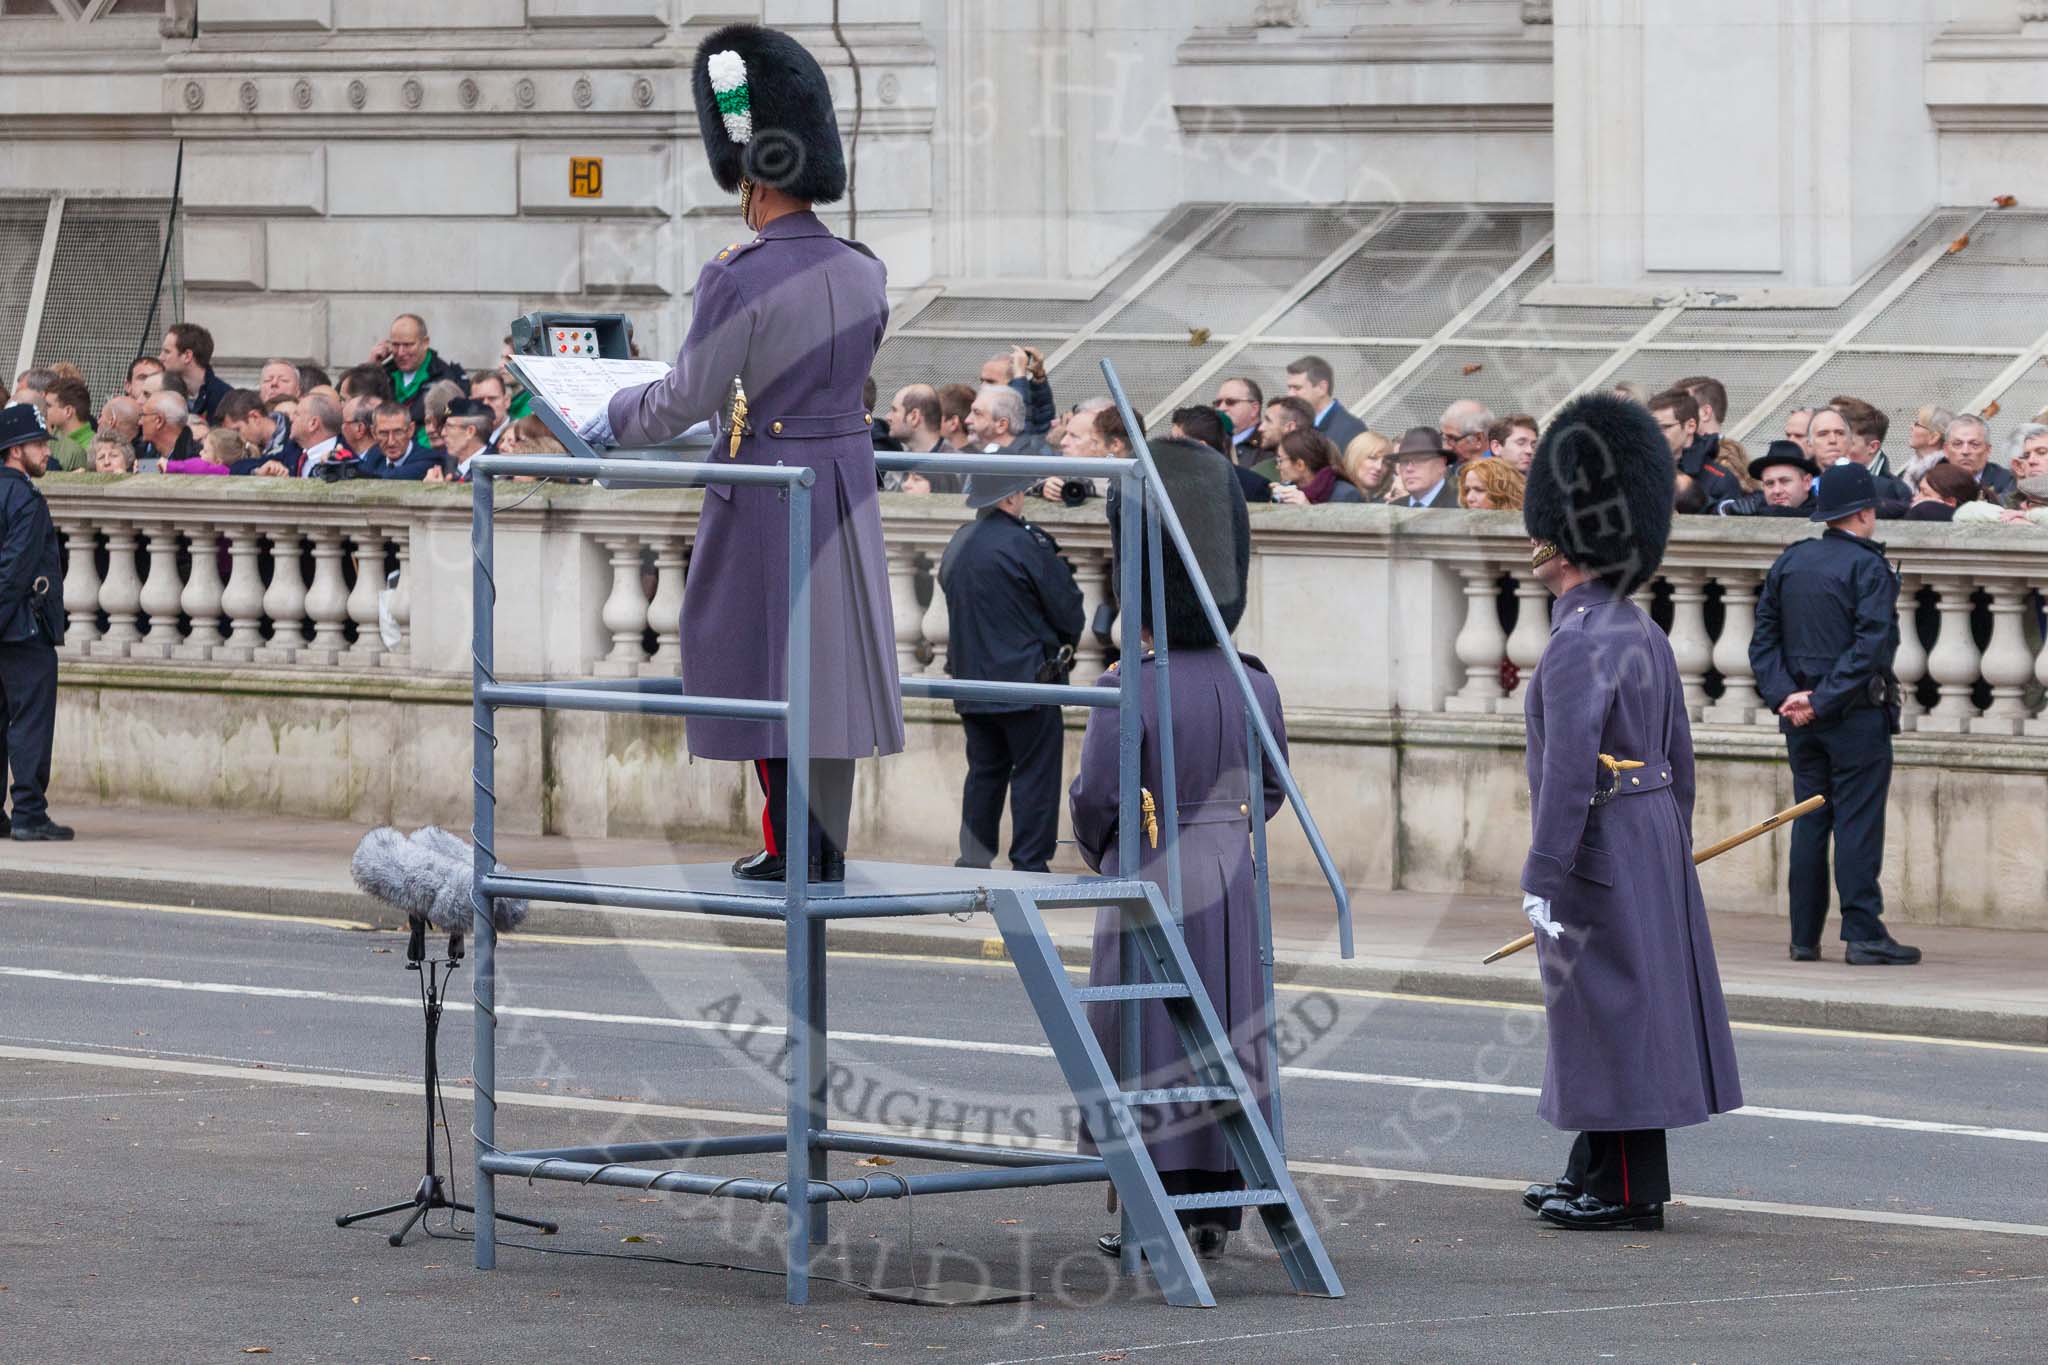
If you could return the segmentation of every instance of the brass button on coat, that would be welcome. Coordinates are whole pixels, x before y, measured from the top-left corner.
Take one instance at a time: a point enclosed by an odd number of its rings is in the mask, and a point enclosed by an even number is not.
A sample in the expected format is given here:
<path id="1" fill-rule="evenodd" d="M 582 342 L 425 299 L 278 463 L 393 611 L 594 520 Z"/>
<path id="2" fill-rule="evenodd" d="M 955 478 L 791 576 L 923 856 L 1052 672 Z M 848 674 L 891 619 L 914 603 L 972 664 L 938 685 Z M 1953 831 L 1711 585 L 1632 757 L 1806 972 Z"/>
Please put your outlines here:
<path id="1" fill-rule="evenodd" d="M 783 422 L 777 421 L 771 425 L 771 431 L 775 434 L 780 435 L 783 430 Z"/>

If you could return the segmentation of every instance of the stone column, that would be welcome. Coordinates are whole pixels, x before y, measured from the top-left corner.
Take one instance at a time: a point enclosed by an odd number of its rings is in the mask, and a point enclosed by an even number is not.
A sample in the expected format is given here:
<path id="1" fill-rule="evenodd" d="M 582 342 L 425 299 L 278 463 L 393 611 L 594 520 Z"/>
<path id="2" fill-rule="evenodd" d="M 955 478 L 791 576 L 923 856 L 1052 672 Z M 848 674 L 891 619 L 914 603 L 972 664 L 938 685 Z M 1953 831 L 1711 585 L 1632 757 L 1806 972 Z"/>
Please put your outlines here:
<path id="1" fill-rule="evenodd" d="M 338 663 L 347 647 L 346 627 L 349 617 L 349 602 L 342 562 L 343 552 L 341 531 L 337 528 L 317 528 L 309 533 L 314 561 L 314 577 L 306 598 L 306 612 L 313 624 L 313 639 L 300 655 L 300 662 L 332 666 Z"/>
<path id="2" fill-rule="evenodd" d="M 229 541 L 230 573 L 222 598 L 222 608 L 232 625 L 227 639 L 213 650 L 214 659 L 227 662 L 249 662 L 264 643 L 260 631 L 263 612 L 264 590 L 260 575 L 260 547 L 258 531 L 253 525 L 241 524 L 222 528 Z"/>
<path id="3" fill-rule="evenodd" d="M 147 543 L 148 565 L 147 574 L 138 595 L 138 605 L 149 621 L 149 629 L 141 640 L 129 645 L 129 658 L 167 659 L 182 641 L 179 616 L 183 585 L 177 571 L 178 536 L 175 525 L 167 520 L 143 525 Z"/>
<path id="4" fill-rule="evenodd" d="M 101 579 L 97 565 L 97 534 L 94 527 L 81 523 L 72 525 L 66 533 L 67 565 L 65 574 L 63 602 L 68 618 L 65 643 L 59 652 L 66 657 L 85 657 L 100 634 L 97 618 L 100 603 Z"/>
<path id="5" fill-rule="evenodd" d="M 1107 652 L 1093 630 L 1097 610 L 1108 598 L 1109 557 L 1106 548 L 1074 547 L 1064 552 L 1074 569 L 1077 584 L 1083 596 L 1083 627 L 1081 637 L 1076 647 L 1076 666 L 1072 676 L 1074 682 L 1092 685 L 1107 667 Z"/>
<path id="6" fill-rule="evenodd" d="M 307 590 L 301 565 L 300 533 L 294 528 L 281 528 L 268 535 L 272 553 L 272 578 L 262 597 L 263 612 L 272 623 L 273 633 L 268 643 L 253 651 L 253 661 L 265 664 L 287 664 L 295 661 L 306 640 L 303 626 L 306 610 Z"/>
<path id="7" fill-rule="evenodd" d="M 646 621 L 656 638 L 656 650 L 640 669 L 645 676 L 679 677 L 682 661 L 680 638 L 680 620 L 685 584 L 685 544 L 681 536 L 658 538 L 655 543 L 656 589 L 647 606 Z"/>
<path id="8" fill-rule="evenodd" d="M 2034 676 L 2035 660 L 2026 643 L 2022 613 L 2031 609 L 2031 584 L 2021 580 L 1987 582 L 1992 620 L 1991 636 L 1981 659 L 1981 672 L 1991 688 L 1990 703 L 1982 715 L 1969 722 L 1970 733 L 2009 735 L 2020 734 L 2028 713 L 2023 692 Z"/>
<path id="9" fill-rule="evenodd" d="M 1706 574 L 1702 569 L 1666 569 L 1664 576 L 1671 587 L 1672 617 L 1669 639 L 1680 676 L 1688 709 L 1693 719 L 1700 719 L 1706 704 L 1705 676 L 1713 661 L 1712 642 L 1707 630 L 1704 612 Z"/>
<path id="10" fill-rule="evenodd" d="M 212 527 L 203 523 L 189 534 L 190 571 L 180 600 L 180 607 L 190 622 L 190 629 L 183 643 L 173 648 L 172 657 L 184 660 L 204 660 L 212 657 L 215 648 L 222 643 L 221 619 L 224 588 L 219 569 L 219 533 Z"/>
<path id="11" fill-rule="evenodd" d="M 137 572 L 136 557 L 139 541 L 134 525 L 112 523 L 106 529 L 109 569 L 100 592 L 100 605 L 108 614 L 109 624 L 102 637 L 92 645 L 94 657 L 111 658 L 127 657 L 131 647 L 141 641 L 142 635 L 138 622 L 141 608 L 142 582 Z"/>
<path id="12" fill-rule="evenodd" d="M 1716 574 L 1723 589 L 1724 623 L 1712 651 L 1712 665 L 1724 678 L 1723 694 L 1719 701 L 1703 709 L 1701 719 L 1713 724 L 1746 725 L 1752 722 L 1761 705 L 1749 657 L 1754 630 L 1756 594 L 1763 575 L 1748 570 L 1724 570 Z"/>
<path id="13" fill-rule="evenodd" d="M 1457 694 L 1444 699 L 1443 709 L 1450 712 L 1491 713 L 1503 695 L 1499 673 L 1507 638 L 1499 620 L 1497 574 L 1491 566 L 1483 564 L 1457 566 L 1466 600 L 1464 622 L 1455 639 L 1455 652 L 1466 673 L 1465 681 Z"/>
<path id="14" fill-rule="evenodd" d="M 346 597 L 346 615 L 356 630 L 356 639 L 346 652 L 346 659 L 353 667 L 376 667 L 383 648 L 380 632 L 380 599 L 385 587 L 385 540 L 381 531 L 373 530 L 354 534 L 351 538 L 355 554 L 355 580 Z"/>
<path id="15" fill-rule="evenodd" d="M 886 554 L 897 664 L 900 676 L 916 676 L 921 667 L 917 654 L 922 639 L 922 611 L 917 601 L 916 580 L 923 553 L 917 546 L 899 541 L 889 543 Z"/>
<path id="16" fill-rule="evenodd" d="M 942 678 L 946 676 L 947 648 L 949 637 L 949 615 L 944 592 L 937 586 L 936 575 L 930 603 L 923 615 L 921 627 L 923 637 L 929 644 L 931 651 L 930 661 L 921 669 L 924 675 Z"/>
<path id="17" fill-rule="evenodd" d="M 1920 720 L 1919 730 L 1940 733 L 1963 733 L 1976 713 L 1970 692 L 1980 673 L 1980 654 L 1971 632 L 1972 597 L 1975 581 L 1967 577 L 1948 577 L 1932 580 L 1937 592 L 1940 621 L 1940 632 L 1927 660 L 1927 670 L 1941 687 L 1937 705 Z"/>
<path id="18" fill-rule="evenodd" d="M 636 676 L 645 657 L 643 635 L 647 625 L 648 599 L 641 582 L 640 542 L 636 536 L 601 536 L 599 540 L 609 554 L 612 581 L 610 593 L 603 605 L 600 619 L 613 638 L 609 654 L 594 665 L 593 672 L 600 676 L 621 677 Z"/>
<path id="19" fill-rule="evenodd" d="M 1521 715 L 1524 710 L 1524 700 L 1529 683 L 1547 645 L 1549 633 L 1551 595 L 1532 572 L 1525 569 L 1515 575 L 1518 608 L 1516 624 L 1506 641 L 1506 655 L 1517 669 L 1517 681 L 1513 690 L 1495 706 L 1499 713 Z"/>

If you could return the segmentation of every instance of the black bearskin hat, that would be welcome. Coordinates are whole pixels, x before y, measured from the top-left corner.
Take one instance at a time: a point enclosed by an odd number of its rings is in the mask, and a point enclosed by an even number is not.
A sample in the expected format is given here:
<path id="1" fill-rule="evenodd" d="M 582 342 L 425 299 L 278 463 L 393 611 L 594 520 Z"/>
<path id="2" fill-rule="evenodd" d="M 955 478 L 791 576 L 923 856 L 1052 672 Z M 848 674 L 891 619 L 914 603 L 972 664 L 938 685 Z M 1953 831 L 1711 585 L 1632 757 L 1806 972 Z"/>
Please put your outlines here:
<path id="1" fill-rule="evenodd" d="M 734 24 L 716 30 L 697 48 L 691 79 L 703 139 L 715 181 L 727 192 L 737 192 L 743 179 L 774 188 L 810 203 L 832 203 L 845 195 L 847 172 L 829 84 L 816 58 L 786 33 L 749 24 Z"/>
<path id="2" fill-rule="evenodd" d="M 1656 420 L 1644 406 L 1606 393 L 1589 393 L 1568 404 L 1545 430 L 1529 472 L 1524 505 L 1524 526 L 1533 538 L 1555 544 L 1566 559 L 1626 595 L 1652 578 L 1661 563 L 1673 524 L 1676 464 Z"/>
<path id="3" fill-rule="evenodd" d="M 1149 448 L 1170 502 L 1181 524 L 1226 628 L 1233 633 L 1246 610 L 1251 528 L 1245 501 L 1228 459 L 1210 447 L 1183 438 L 1152 441 Z M 1173 649 L 1217 647 L 1215 638 L 1177 550 L 1169 539 L 1163 548 L 1167 644 Z M 1141 568 L 1145 596 L 1141 620 L 1158 635 L 1152 619 L 1148 555 Z"/>

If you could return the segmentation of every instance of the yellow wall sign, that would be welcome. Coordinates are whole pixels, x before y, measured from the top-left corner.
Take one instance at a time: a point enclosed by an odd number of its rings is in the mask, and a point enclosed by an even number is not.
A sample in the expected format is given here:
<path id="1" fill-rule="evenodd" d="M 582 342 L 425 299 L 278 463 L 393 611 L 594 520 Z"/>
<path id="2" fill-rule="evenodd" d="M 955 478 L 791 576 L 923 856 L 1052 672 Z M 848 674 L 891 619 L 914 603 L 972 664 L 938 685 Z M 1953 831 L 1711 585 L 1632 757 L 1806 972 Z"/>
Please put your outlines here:
<path id="1" fill-rule="evenodd" d="M 594 199 L 603 198 L 603 159 L 599 157 L 571 157 L 569 164 L 569 193 L 571 198 Z"/>

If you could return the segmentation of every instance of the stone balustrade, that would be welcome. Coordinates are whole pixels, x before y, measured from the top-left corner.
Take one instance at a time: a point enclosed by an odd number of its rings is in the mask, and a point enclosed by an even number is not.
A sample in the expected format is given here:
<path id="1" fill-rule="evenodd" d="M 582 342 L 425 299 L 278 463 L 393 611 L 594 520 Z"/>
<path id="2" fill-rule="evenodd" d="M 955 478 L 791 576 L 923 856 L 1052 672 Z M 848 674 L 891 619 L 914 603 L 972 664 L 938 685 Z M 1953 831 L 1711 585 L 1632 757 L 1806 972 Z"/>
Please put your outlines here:
<path id="1" fill-rule="evenodd" d="M 303 813 L 461 821 L 468 804 L 469 489 L 417 485 L 63 475 L 42 482 L 66 542 L 68 614 L 59 783 L 98 796 L 239 806 L 254 800 Z M 1255 509 L 1250 601 L 1237 641 L 1281 682 L 1300 773 L 1355 883 L 1467 892 L 1511 889 L 1525 832 L 1520 697 L 1548 639 L 1548 595 L 1527 571 L 1527 541 L 1516 514 L 1345 507 Z M 1896 671 L 1909 694 L 1894 794 L 1903 826 L 1933 830 L 1996 798 L 1994 853 L 1898 848 L 1888 873 L 1952 920 L 2047 925 L 2039 858 L 2018 874 L 1998 862 L 2005 835 L 2038 849 L 2048 825 L 2048 662 L 2037 583 L 2048 581 L 2048 532 L 2029 526 L 1890 525 L 1882 528 L 1907 618 Z M 681 665 L 678 622 L 700 494 L 507 484 L 497 490 L 498 673 L 506 677 L 663 676 Z M 1703 756 L 1701 828 L 1737 828 L 1788 802 L 1782 746 L 1749 672 L 1756 594 L 1776 553 L 1811 527 L 1777 520 L 1682 518 L 1657 581 L 1637 595 L 1670 637 Z M 743 831 L 746 788 L 721 765 L 693 764 L 678 787 L 675 726 L 630 718 L 508 716 L 500 776 L 532 788 L 526 806 L 508 800 L 511 825 L 578 833 Z M 912 701 L 912 752 L 878 771 L 858 819 L 908 852 L 949 857 L 961 758 L 949 706 Z M 905 675 L 944 673 L 949 621 L 931 579 L 947 541 L 968 515 L 957 498 L 883 496 L 898 667 Z M 1033 508 L 1075 567 L 1092 621 L 1113 615 L 1108 529 L 1099 504 Z M 1768 849 L 1744 873 L 1717 872 L 1724 902 L 1765 909 L 1782 878 Z M 147 747 L 189 739 L 225 753 L 204 782 L 165 775 Z M 182 697 L 176 714 L 129 709 L 121 697 L 154 686 Z M 1300 838 L 1275 832 L 1280 873 L 1312 878 Z M 1076 679 L 1093 680 L 1109 659 L 1093 630 L 1079 647 Z M 266 756 L 245 732 L 252 708 L 283 729 Z M 1995 775 L 1966 787 L 1962 771 Z"/>

